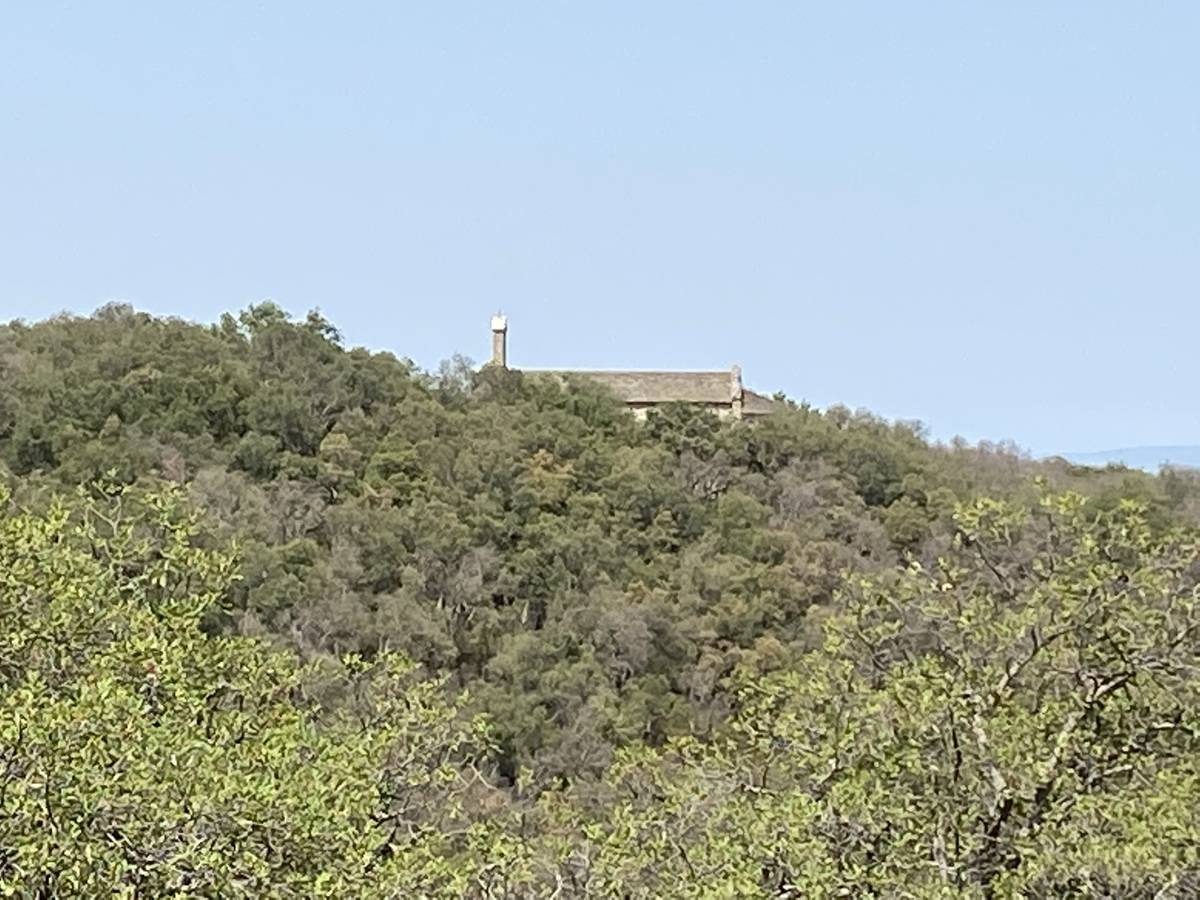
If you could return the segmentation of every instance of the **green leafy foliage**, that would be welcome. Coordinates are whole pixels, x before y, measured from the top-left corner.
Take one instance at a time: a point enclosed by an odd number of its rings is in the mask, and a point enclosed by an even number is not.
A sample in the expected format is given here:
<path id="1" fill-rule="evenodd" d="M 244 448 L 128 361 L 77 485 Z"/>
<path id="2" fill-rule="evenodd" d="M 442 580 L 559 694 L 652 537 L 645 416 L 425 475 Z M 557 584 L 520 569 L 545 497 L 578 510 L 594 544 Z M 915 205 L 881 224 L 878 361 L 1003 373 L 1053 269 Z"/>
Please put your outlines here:
<path id="1" fill-rule="evenodd" d="M 1099 515 L 1078 495 L 1048 496 L 1035 512 L 985 500 L 960 509 L 955 547 L 929 571 L 916 564 L 884 583 L 868 578 L 849 584 L 842 607 L 825 623 L 823 644 L 789 670 L 764 677 L 739 672 L 739 712 L 715 741 L 676 740 L 663 749 L 626 751 L 607 773 L 601 788 L 574 805 L 550 799 L 561 828 L 590 838 L 575 856 L 576 876 L 602 896 L 631 888 L 640 896 L 1065 896 L 1186 896 L 1195 889 L 1199 853 L 1200 613 L 1196 535 L 1155 535 L 1141 506 L 1131 502 Z"/>
<path id="2" fill-rule="evenodd" d="M 1184 470 L 1152 475 L 1030 461 L 1008 447 L 929 444 L 918 426 L 790 403 L 756 424 L 725 423 L 685 405 L 664 407 L 639 424 L 597 385 L 450 362 L 431 376 L 390 355 L 343 348 L 338 331 L 315 312 L 299 323 L 267 303 L 208 328 L 109 306 L 90 318 L 0 326 L 0 479 L 10 511 L 0 528 L 0 766 L 0 886 L 27 895 L 258 896 L 1186 896 L 1197 889 L 1196 591 L 1200 481 Z"/>
<path id="3" fill-rule="evenodd" d="M 462 763 L 490 740 L 483 724 L 465 719 L 436 683 L 414 681 L 411 664 L 387 655 L 370 664 L 351 659 L 331 672 L 298 666 L 293 655 L 274 651 L 249 638 L 205 636 L 199 625 L 202 612 L 220 599 L 234 574 L 231 554 L 195 547 L 195 520 L 182 511 L 179 493 L 152 494 L 132 510 L 87 499 L 72 510 L 57 502 L 42 516 L 17 513 L 0 520 L 0 829 L 0 890 L 50 896 L 346 896 L 368 882 L 393 891 L 446 889 L 470 871 L 443 872 L 449 825 L 468 822 L 460 800 L 472 790 Z M 310 694 L 342 695 L 337 712 L 328 712 Z"/>

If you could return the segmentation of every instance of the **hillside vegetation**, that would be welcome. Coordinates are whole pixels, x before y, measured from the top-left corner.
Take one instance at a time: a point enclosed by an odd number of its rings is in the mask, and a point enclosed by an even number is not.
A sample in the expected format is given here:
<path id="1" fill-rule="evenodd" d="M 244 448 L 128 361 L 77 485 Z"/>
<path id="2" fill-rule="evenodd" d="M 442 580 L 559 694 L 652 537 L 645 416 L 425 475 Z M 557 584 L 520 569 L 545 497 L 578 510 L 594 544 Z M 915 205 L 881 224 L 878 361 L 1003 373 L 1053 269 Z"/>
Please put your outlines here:
<path id="1" fill-rule="evenodd" d="M 1186 472 L 1147 473 L 1030 461 L 1007 447 L 932 446 L 918 426 L 788 402 L 761 423 L 726 423 L 689 407 L 665 408 L 640 424 L 598 386 L 451 362 L 432 375 L 393 355 L 344 348 L 335 327 L 315 313 L 298 323 L 267 303 L 207 327 L 107 306 L 92 317 L 0 326 L 0 768 L 0 887 L 29 896 L 435 896 L 458 897 L 1193 896 L 1200 891 L 1200 553 L 1200 481 Z"/>

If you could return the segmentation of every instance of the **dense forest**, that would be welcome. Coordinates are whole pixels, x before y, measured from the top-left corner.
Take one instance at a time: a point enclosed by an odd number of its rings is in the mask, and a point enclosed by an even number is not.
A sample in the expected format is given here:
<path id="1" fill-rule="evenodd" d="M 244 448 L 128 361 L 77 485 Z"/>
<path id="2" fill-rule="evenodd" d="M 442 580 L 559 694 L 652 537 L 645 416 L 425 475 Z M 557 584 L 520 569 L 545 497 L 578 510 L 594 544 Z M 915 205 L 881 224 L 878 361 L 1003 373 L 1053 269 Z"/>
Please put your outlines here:
<path id="1" fill-rule="evenodd" d="M 267 303 L 205 326 L 109 306 L 90 316 L 0 326 L 0 890 L 15 896 L 404 897 L 1196 897 L 1200 888 L 1200 477 L 1032 460 L 1006 446 L 930 443 L 919 425 L 788 401 L 762 422 L 729 422 L 681 405 L 638 422 L 598 386 L 453 361 L 428 374 L 401 357 L 345 347 L 335 326 L 314 312 L 299 322 Z"/>

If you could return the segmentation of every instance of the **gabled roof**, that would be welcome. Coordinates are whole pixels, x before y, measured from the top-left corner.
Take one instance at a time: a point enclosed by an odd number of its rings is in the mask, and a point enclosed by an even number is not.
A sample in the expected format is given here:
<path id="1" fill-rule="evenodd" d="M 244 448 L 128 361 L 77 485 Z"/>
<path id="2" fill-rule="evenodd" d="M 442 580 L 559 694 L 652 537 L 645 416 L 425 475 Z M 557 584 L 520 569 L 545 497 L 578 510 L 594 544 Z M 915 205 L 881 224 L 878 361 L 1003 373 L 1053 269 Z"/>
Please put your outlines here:
<path id="1" fill-rule="evenodd" d="M 675 402 L 730 405 L 734 395 L 734 385 L 730 371 L 703 372 L 580 370 L 558 370 L 542 372 L 559 377 L 578 376 L 603 384 L 627 404 L 651 404 Z"/>
<path id="2" fill-rule="evenodd" d="M 722 406 L 732 406 L 734 398 L 740 395 L 742 402 L 742 414 L 749 416 L 770 414 L 776 405 L 771 398 L 744 388 L 740 381 L 740 373 L 735 370 L 687 372 L 681 371 L 558 370 L 525 370 L 532 374 L 542 374 L 562 378 L 579 376 L 602 384 L 628 405 L 650 405 L 676 402 Z"/>
<path id="3" fill-rule="evenodd" d="M 743 415 L 746 416 L 770 414 L 776 408 L 774 399 L 745 388 L 743 395 Z"/>

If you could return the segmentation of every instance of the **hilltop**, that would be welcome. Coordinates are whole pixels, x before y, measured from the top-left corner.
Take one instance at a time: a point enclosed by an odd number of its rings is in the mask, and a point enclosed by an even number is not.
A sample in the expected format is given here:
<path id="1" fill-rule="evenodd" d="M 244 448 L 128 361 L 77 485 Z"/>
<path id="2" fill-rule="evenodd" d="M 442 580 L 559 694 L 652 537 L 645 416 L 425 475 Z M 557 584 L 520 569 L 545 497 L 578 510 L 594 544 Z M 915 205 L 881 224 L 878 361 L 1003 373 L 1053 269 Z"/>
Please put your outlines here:
<path id="1" fill-rule="evenodd" d="M 113 722 L 139 721 L 147 747 L 167 738 L 153 726 L 165 714 L 199 748 L 212 741 L 211 717 L 261 708 L 265 731 L 244 720 L 227 734 L 252 734 L 266 749 L 310 733 L 349 754 L 363 825 L 277 863 L 302 869 L 345 839 L 346 891 L 363 887 L 361 838 L 385 822 L 417 822 L 405 796 L 418 791 L 425 844 L 378 837 L 406 865 L 387 869 L 400 879 L 435 871 L 404 890 L 455 897 L 455 871 L 485 897 L 501 864 L 519 896 L 548 895 L 588 858 L 590 894 L 660 895 L 711 852 L 725 885 L 810 884 L 909 883 L 919 895 L 939 876 L 916 848 L 954 832 L 964 878 L 991 886 L 1014 858 L 1033 860 L 1023 885 L 1062 885 L 1097 862 L 1079 836 L 1101 771 L 1097 756 L 1136 746 L 1149 767 L 1192 758 L 1188 717 L 1187 604 L 1200 483 L 1191 473 L 1096 469 L 1026 458 L 998 446 L 931 445 L 917 425 L 782 400 L 759 421 L 726 420 L 686 404 L 663 404 L 638 421 L 602 383 L 450 363 L 429 374 L 397 355 L 344 347 L 335 325 L 313 312 L 299 322 L 264 304 L 205 326 L 109 306 L 90 316 L 0 326 L 0 477 L 7 507 L 30 511 L 6 524 L 9 631 L 34 646 L 63 627 L 68 641 L 118 641 L 123 657 L 95 650 L 100 683 L 137 677 L 124 702 L 149 713 L 107 712 Z M 1079 685 L 1127 683 L 1114 634 L 1162 672 L 1110 714 Z M 5 667 L 47 666 L 28 684 L 93 684 L 71 666 L 94 650 L 19 652 Z M 330 783 L 331 748 L 305 744 L 270 772 L 300 766 L 315 786 Z M 71 686 L 50 703 L 21 694 L 25 719 L 109 697 Z M 30 596 L 90 603 L 40 624 Z M 302 801 L 251 764 L 248 784 L 283 792 L 261 811 Z M 376 764 L 393 778 L 384 813 L 371 803 Z M 255 686 L 251 705 L 225 705 L 235 674 Z M 349 795 L 312 786 L 312 804 L 331 811 Z M 1104 877 L 1149 879 L 1133 855 Z M 1137 798 L 1119 794 L 1124 824 L 1140 829 Z M 1023 792 L 1002 818 L 997 777 Z M 952 777 L 945 740 L 969 743 Z M 379 763 L 374 728 L 399 749 Z M 986 727 L 1003 751 L 973 745 Z M 1081 775 L 1059 773 L 1060 745 Z M 1061 802 L 1050 825 L 1035 806 Z M 291 728 L 296 717 L 312 716 L 314 732 Z M 439 791 L 463 777 L 453 803 Z M 109 721 L 85 706 L 77 721 Z M 1175 725 L 1139 737 L 1145 722 Z M 278 834 L 253 851 L 270 858 Z M 211 775 L 236 757 L 222 749 Z M 49 833 L 31 813 L 29 835 Z M 1033 850 L 1024 834 L 1050 835 Z M 58 856 L 89 859 L 65 844 Z M 902 869 L 877 868 L 880 853 Z"/>

